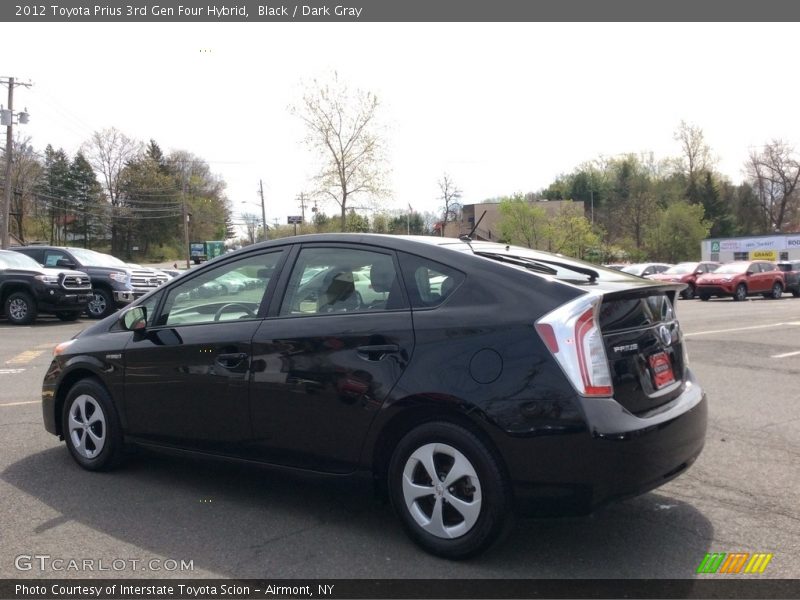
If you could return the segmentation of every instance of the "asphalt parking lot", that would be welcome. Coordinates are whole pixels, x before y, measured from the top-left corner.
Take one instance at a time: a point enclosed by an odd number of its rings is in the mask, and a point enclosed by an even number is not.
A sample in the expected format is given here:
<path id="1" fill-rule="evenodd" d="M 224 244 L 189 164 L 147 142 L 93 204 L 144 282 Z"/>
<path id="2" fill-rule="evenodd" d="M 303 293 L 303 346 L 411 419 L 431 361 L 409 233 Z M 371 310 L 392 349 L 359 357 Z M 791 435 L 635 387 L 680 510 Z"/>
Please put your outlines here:
<path id="1" fill-rule="evenodd" d="M 800 302 L 787 294 L 779 301 L 756 299 L 738 303 L 729 300 L 679 301 L 678 312 L 688 343 L 690 363 L 710 398 L 710 421 L 705 451 L 688 473 L 652 493 L 608 507 L 588 517 L 520 520 L 505 542 L 479 558 L 457 564 L 425 555 L 405 537 L 389 506 L 376 502 L 367 483 L 284 475 L 261 468 L 155 455 L 137 456 L 122 469 L 105 475 L 84 472 L 71 460 L 63 444 L 43 430 L 39 401 L 40 385 L 54 345 L 78 332 L 87 322 L 65 323 L 45 317 L 33 327 L 14 327 L 0 319 L 0 534 L 0 578 L 51 577 L 428 578 L 691 578 L 706 552 L 762 552 L 775 554 L 762 577 L 800 578 Z M 53 559 L 125 561 L 122 570 L 54 571 Z M 49 555 L 45 570 L 16 557 Z M 191 562 L 191 571 L 180 571 L 180 561 Z"/>

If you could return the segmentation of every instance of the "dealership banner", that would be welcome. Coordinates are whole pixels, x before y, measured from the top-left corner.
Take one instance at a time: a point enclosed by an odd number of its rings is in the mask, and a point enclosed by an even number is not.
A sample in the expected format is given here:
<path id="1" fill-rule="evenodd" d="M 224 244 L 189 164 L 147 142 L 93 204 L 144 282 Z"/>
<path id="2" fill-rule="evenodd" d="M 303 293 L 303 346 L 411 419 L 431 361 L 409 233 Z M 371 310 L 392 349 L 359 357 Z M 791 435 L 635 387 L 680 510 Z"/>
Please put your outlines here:
<path id="1" fill-rule="evenodd" d="M 390 599 L 479 598 L 494 599 L 575 598 L 664 598 L 729 598 L 800 599 L 800 580 L 753 578 L 741 570 L 732 576 L 722 577 L 701 575 L 699 579 L 466 579 L 401 579 L 255 580 L 199 579 L 195 580 L 175 579 L 61 579 L 0 580 L 0 599 L 41 600 L 47 599 L 78 600 L 90 599 L 131 600 L 299 599 L 306 598 L 333 599 Z"/>

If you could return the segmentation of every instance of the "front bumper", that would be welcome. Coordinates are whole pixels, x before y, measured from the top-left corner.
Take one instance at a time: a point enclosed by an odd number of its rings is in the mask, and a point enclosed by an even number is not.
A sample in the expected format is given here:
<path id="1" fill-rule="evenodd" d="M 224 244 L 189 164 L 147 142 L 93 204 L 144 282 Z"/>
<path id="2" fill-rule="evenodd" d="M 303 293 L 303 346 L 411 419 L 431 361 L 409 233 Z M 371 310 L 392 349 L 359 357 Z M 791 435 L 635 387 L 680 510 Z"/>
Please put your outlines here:
<path id="1" fill-rule="evenodd" d="M 113 291 L 114 302 L 119 306 L 124 306 L 129 304 L 141 297 L 150 292 L 152 290 L 149 289 L 145 290 L 133 290 Z"/>
<path id="2" fill-rule="evenodd" d="M 515 440 L 508 464 L 518 510 L 527 514 L 587 513 L 596 507 L 617 499 L 639 495 L 660 486 L 684 472 L 697 458 L 704 446 L 707 418 L 707 399 L 702 389 L 690 378 L 683 393 L 668 404 L 641 418 L 633 415 L 612 399 L 581 398 L 587 422 L 587 430 L 567 434 Z M 508 447 L 503 453 L 509 457 Z"/>
<path id="3" fill-rule="evenodd" d="M 85 309 L 92 296 L 91 289 L 81 290 L 72 290 L 66 291 L 60 288 L 49 288 L 37 289 L 37 307 L 41 312 L 81 311 Z"/>
<path id="4" fill-rule="evenodd" d="M 705 294 L 715 296 L 733 295 L 735 287 L 733 283 L 729 284 L 699 285 L 696 288 L 698 294 Z"/>

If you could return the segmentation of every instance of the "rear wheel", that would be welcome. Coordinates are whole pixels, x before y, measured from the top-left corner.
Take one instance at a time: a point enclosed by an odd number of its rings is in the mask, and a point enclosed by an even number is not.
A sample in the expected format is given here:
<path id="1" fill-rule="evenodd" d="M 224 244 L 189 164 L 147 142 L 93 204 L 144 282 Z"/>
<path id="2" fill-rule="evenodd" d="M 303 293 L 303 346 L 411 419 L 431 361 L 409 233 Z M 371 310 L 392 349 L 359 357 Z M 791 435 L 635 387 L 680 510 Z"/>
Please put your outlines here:
<path id="1" fill-rule="evenodd" d="M 18 291 L 10 294 L 6 300 L 4 309 L 9 322 L 16 325 L 27 325 L 33 323 L 37 316 L 37 306 L 31 295 L 23 291 Z"/>
<path id="2" fill-rule="evenodd" d="M 511 515 L 511 495 L 508 482 L 500 466 L 490 451 L 472 432 L 450 422 L 434 422 L 422 425 L 408 433 L 399 443 L 392 457 L 388 473 L 389 494 L 393 505 L 406 531 L 413 540 L 428 552 L 448 559 L 461 559 L 480 553 L 501 536 Z"/>
<path id="3" fill-rule="evenodd" d="M 683 297 L 688 300 L 693 299 L 695 296 L 695 289 L 694 285 L 690 283 L 687 287 L 682 293 Z"/>
<path id="4" fill-rule="evenodd" d="M 800 297 L 800 290 L 792 290 L 792 292 L 791 292 L 793 297 L 796 298 Z"/>
<path id="5" fill-rule="evenodd" d="M 772 287 L 771 298 L 774 299 L 780 299 L 783 294 L 783 285 L 779 282 L 775 282 Z"/>
<path id="6" fill-rule="evenodd" d="M 702 301 L 707 301 L 710 299 L 710 295 L 706 293 L 701 292 L 699 295 L 699 299 Z"/>
<path id="7" fill-rule="evenodd" d="M 70 390 L 65 401 L 62 419 L 62 432 L 71 455 L 80 466 L 88 470 L 94 471 L 111 469 L 119 463 L 123 455 L 123 447 L 122 432 L 115 406 L 104 386 L 96 379 L 85 379 L 75 384 Z"/>
<path id="8" fill-rule="evenodd" d="M 744 301 L 747 297 L 747 289 L 744 283 L 740 283 L 736 288 L 733 295 L 733 301 Z"/>
<path id="9" fill-rule="evenodd" d="M 92 289 L 92 297 L 87 306 L 87 313 L 90 318 L 95 319 L 101 319 L 112 313 L 114 309 L 113 302 L 110 292 L 101 288 Z"/>

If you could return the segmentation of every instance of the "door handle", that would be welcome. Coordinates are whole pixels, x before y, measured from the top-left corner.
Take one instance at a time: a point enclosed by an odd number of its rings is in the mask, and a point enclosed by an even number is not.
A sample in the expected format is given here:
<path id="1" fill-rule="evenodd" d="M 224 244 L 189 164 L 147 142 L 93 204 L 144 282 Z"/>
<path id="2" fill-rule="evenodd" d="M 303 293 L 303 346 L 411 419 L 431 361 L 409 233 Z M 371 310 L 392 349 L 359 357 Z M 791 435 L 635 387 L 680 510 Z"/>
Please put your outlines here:
<path id="1" fill-rule="evenodd" d="M 216 362 L 225 368 L 232 369 L 239 366 L 248 358 L 248 354 L 244 353 L 221 353 L 216 358 Z"/>
<path id="2" fill-rule="evenodd" d="M 399 352 L 399 346 L 395 344 L 387 344 L 383 345 L 369 345 L 357 347 L 357 352 L 361 358 L 371 361 L 378 361 L 383 359 L 387 354 Z"/>

